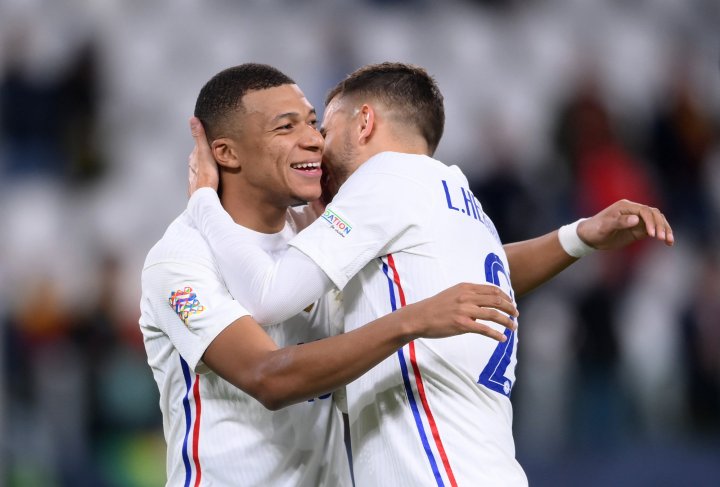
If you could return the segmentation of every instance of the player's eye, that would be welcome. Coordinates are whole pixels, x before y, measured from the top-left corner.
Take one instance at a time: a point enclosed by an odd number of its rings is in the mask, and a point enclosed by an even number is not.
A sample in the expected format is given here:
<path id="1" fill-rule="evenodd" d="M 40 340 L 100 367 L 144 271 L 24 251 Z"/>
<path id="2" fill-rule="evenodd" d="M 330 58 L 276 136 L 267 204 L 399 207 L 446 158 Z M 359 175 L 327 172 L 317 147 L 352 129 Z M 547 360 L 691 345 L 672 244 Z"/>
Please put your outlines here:
<path id="1" fill-rule="evenodd" d="M 288 123 L 288 124 L 283 125 L 276 128 L 276 130 L 289 130 L 293 128 L 293 124 L 292 123 Z"/>

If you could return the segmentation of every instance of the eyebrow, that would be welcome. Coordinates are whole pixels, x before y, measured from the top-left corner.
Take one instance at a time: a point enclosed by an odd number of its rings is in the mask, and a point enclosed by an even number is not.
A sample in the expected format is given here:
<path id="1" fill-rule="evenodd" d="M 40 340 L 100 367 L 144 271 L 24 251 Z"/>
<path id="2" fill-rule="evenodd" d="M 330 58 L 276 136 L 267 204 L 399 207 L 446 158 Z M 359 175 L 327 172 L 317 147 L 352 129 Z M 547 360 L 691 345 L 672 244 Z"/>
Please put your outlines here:
<path id="1" fill-rule="evenodd" d="M 300 113 L 296 112 L 286 112 L 276 116 L 271 120 L 271 124 L 272 124 L 276 123 L 284 118 L 300 118 Z M 316 115 L 316 111 L 313 107 L 309 112 L 308 116 L 312 115 Z"/>

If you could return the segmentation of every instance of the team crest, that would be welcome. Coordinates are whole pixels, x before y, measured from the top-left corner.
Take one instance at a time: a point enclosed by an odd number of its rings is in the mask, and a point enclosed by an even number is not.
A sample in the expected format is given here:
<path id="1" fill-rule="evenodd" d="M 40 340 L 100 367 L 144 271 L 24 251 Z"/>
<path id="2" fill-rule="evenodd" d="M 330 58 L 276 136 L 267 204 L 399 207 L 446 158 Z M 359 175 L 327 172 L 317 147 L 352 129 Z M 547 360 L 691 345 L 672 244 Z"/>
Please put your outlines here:
<path id="1" fill-rule="evenodd" d="M 183 289 L 172 292 L 169 298 L 169 302 L 172 308 L 185 324 L 187 327 L 190 316 L 200 313 L 206 309 L 205 307 L 200 304 L 196 294 L 191 287 L 186 287 Z"/>

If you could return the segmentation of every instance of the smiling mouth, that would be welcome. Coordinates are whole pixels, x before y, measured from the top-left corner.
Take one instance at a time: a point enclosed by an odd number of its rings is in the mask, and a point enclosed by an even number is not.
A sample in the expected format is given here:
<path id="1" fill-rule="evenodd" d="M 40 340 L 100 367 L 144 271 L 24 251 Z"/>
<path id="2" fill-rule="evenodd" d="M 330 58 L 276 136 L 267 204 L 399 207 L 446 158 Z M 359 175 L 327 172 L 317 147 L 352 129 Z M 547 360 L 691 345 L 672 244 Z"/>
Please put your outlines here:
<path id="1" fill-rule="evenodd" d="M 300 163 L 291 163 L 290 167 L 297 170 L 306 171 L 310 171 L 319 170 L 321 166 L 321 162 L 302 162 Z"/>

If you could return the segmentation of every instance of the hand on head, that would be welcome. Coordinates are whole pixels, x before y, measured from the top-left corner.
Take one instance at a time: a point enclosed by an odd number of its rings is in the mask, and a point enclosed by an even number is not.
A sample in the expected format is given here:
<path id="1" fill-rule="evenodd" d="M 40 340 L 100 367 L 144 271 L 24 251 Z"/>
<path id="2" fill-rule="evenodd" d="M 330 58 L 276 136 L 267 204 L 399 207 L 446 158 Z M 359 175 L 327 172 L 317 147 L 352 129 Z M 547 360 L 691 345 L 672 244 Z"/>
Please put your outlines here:
<path id="1" fill-rule="evenodd" d="M 203 125 L 197 117 L 191 117 L 189 122 L 192 136 L 194 140 L 195 145 L 188 159 L 188 195 L 190 196 L 198 189 L 202 187 L 210 187 L 217 191 L 219 184 L 219 172 L 217 164 L 213 156 L 212 151 L 207 139 Z"/>

